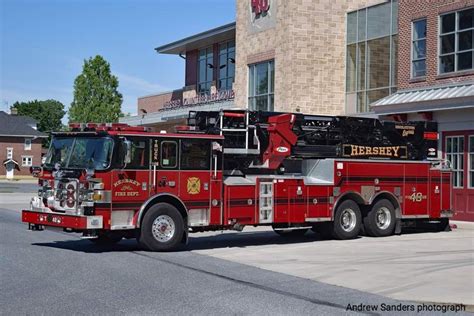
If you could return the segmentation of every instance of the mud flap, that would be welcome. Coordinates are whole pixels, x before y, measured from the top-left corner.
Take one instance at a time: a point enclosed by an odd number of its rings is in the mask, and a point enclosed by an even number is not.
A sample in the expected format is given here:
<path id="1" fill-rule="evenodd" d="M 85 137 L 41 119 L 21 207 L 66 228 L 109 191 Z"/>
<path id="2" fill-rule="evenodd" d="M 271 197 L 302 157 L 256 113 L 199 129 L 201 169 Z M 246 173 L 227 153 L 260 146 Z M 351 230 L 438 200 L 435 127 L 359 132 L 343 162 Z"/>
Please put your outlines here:
<path id="1" fill-rule="evenodd" d="M 187 245 L 188 245 L 189 240 L 188 235 L 189 235 L 189 231 L 187 225 L 185 224 L 183 236 L 181 242 L 182 244 Z"/>
<path id="2" fill-rule="evenodd" d="M 402 230 L 402 226 L 401 219 L 399 218 L 396 219 L 394 234 L 397 235 L 401 235 Z"/>
<path id="3" fill-rule="evenodd" d="M 438 227 L 439 231 L 443 231 L 448 232 L 452 230 L 451 227 L 449 223 L 449 219 L 447 218 L 442 218 L 441 217 L 440 222 Z"/>

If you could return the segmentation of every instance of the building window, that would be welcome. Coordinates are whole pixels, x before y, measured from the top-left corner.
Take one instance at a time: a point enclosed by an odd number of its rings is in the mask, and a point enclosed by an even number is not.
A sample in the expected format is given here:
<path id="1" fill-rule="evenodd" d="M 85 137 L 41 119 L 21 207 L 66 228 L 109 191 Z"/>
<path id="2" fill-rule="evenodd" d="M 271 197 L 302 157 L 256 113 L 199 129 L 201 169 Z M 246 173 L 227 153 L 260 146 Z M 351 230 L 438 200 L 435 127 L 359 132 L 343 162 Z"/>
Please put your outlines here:
<path id="1" fill-rule="evenodd" d="M 249 107 L 251 110 L 272 111 L 274 110 L 274 60 L 251 65 L 249 65 Z"/>
<path id="2" fill-rule="evenodd" d="M 462 188 L 464 179 L 464 136 L 450 136 L 446 138 L 446 158 L 451 164 L 453 172 L 453 187 L 458 188 Z"/>
<path id="3" fill-rule="evenodd" d="M 474 188 L 474 136 L 469 136 L 469 162 L 468 166 L 469 172 L 469 188 Z"/>
<path id="4" fill-rule="evenodd" d="M 32 156 L 22 156 L 22 166 L 32 166 Z"/>
<path id="5" fill-rule="evenodd" d="M 199 50 L 198 69 L 198 92 L 201 94 L 209 94 L 211 87 L 213 79 L 213 72 L 214 66 L 213 51 L 212 47 L 210 47 Z"/>
<path id="6" fill-rule="evenodd" d="M 218 90 L 232 90 L 232 85 L 234 81 L 235 71 L 235 41 L 231 41 L 219 44 L 219 71 Z"/>
<path id="7" fill-rule="evenodd" d="M 440 15 L 439 32 L 440 36 L 439 45 L 439 72 L 440 74 L 473 69 L 474 61 L 474 48 L 473 44 L 474 40 L 474 8 L 466 10 Z"/>
<path id="8" fill-rule="evenodd" d="M 426 18 L 421 20 L 415 21 L 412 24 L 412 69 L 412 78 L 420 77 L 424 77 L 426 74 L 426 38 L 427 22 Z"/>
<path id="9" fill-rule="evenodd" d="M 24 148 L 24 150 L 31 150 L 31 148 L 32 140 L 30 139 L 25 139 Z"/>
<path id="10" fill-rule="evenodd" d="M 7 148 L 7 159 L 13 159 L 13 148 Z"/>
<path id="11" fill-rule="evenodd" d="M 348 113 L 363 112 L 370 112 L 370 104 L 383 97 L 396 92 L 397 77 L 398 31 L 397 23 L 398 15 L 398 0 L 394 0 L 348 13 L 347 17 L 346 78 L 346 109 Z"/>

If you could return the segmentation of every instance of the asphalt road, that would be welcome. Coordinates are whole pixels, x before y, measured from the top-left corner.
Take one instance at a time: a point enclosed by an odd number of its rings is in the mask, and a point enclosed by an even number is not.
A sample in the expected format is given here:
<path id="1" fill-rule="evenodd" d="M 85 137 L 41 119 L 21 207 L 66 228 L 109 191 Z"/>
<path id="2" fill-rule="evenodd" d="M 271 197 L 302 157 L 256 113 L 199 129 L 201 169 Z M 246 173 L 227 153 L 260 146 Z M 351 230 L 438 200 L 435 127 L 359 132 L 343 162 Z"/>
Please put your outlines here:
<path id="1" fill-rule="evenodd" d="M 211 315 L 220 314 L 287 315 L 310 314 L 355 314 L 348 309 L 348 305 L 359 308 L 364 304 L 366 308 L 362 314 L 398 314 L 397 308 L 419 308 L 414 304 L 364 292 L 311 280 L 309 274 L 291 275 L 282 268 L 283 273 L 260 268 L 253 262 L 245 263 L 245 249 L 254 245 L 261 245 L 263 254 L 267 253 L 266 261 L 277 267 L 279 261 L 286 262 L 292 258 L 280 258 L 282 252 L 275 252 L 273 247 L 289 243 L 270 232 L 252 233 L 255 238 L 251 243 L 245 234 L 225 234 L 219 237 L 192 235 L 186 251 L 170 253 L 154 253 L 141 250 L 134 240 L 124 240 L 112 247 L 100 247 L 80 238 L 79 234 L 68 234 L 56 229 L 39 232 L 28 231 L 20 218 L 20 210 L 28 206 L 29 197 L 36 191 L 36 184 L 14 183 L 0 183 L 0 315 L 59 314 L 85 314 L 98 313 L 108 315 L 114 314 L 141 315 L 166 313 Z M 294 254 L 295 265 L 300 266 L 298 253 Z M 366 309 L 373 304 L 378 310 L 370 312 Z M 225 260 L 220 258 L 220 248 L 225 252 Z M 230 253 L 233 248 L 235 255 L 233 259 Z M 432 311 L 420 314 L 433 315 Z"/>
<path id="2" fill-rule="evenodd" d="M 0 194 L 0 261 L 1 275 L 0 314 L 9 315 L 44 314 L 52 315 L 69 314 L 114 314 L 142 315 L 167 313 L 212 315 L 221 314 L 288 315 L 309 314 L 326 315 L 354 313 L 346 309 L 348 305 L 370 304 L 378 307 L 376 312 L 364 312 L 364 314 L 387 314 L 387 306 L 415 306 L 409 302 L 402 302 L 376 295 L 275 272 L 187 251 L 168 253 L 156 253 L 141 251 L 134 240 L 125 240 L 112 247 L 99 247 L 86 240 L 81 240 L 77 234 L 67 234 L 61 231 L 51 230 L 40 232 L 27 231 L 25 224 L 21 223 L 19 210 L 25 205 L 14 202 L 19 196 Z M 206 238 L 194 237 L 190 249 L 203 249 L 222 246 Z M 238 241 L 229 236 L 232 247 L 238 247 Z"/>
<path id="3" fill-rule="evenodd" d="M 1 180 L 0 183 L 0 193 L 27 193 L 36 192 L 38 188 L 37 182 L 32 180 L 27 181 L 29 182 L 21 181 L 9 181 Z"/>

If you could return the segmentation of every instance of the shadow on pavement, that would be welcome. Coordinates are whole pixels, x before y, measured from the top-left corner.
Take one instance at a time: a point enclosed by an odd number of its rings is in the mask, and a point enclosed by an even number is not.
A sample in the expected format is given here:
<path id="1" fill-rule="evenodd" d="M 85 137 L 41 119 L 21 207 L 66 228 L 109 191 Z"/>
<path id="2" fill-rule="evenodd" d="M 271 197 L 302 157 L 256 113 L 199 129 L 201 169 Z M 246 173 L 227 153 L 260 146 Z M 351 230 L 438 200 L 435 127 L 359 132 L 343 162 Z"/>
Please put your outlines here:
<path id="1" fill-rule="evenodd" d="M 177 251 L 186 251 L 225 248 L 232 248 L 236 247 L 241 248 L 252 246 L 284 244 L 298 244 L 319 241 L 324 241 L 319 239 L 317 234 L 309 233 L 302 237 L 282 237 L 272 232 L 249 232 L 245 233 L 227 233 L 219 235 L 209 236 L 203 236 L 199 237 L 199 233 L 190 235 L 189 241 L 187 246 Z M 97 245 L 87 240 L 69 240 L 41 243 L 33 243 L 32 246 L 48 247 L 88 253 L 116 252 L 131 251 L 139 251 L 143 250 L 134 239 L 125 239 L 114 245 Z"/>
<path id="2" fill-rule="evenodd" d="M 299 244 L 306 243 L 335 241 L 321 239 L 318 234 L 311 232 L 302 237 L 282 237 L 270 231 L 268 232 L 247 232 L 225 233 L 220 235 L 206 236 L 199 236 L 199 233 L 191 234 L 189 240 L 188 245 L 176 251 L 184 251 L 201 250 L 225 248 L 243 248 L 251 246 L 276 245 Z M 33 243 L 34 246 L 47 247 L 69 250 L 87 253 L 122 252 L 141 251 L 143 250 L 136 241 L 135 239 L 125 239 L 114 245 L 98 245 L 86 240 L 70 240 L 41 243 Z M 404 228 L 401 234 L 416 234 L 438 232 L 434 229 L 426 229 Z M 345 242 L 344 239 L 336 242 Z M 364 238 L 360 236 L 356 239 Z M 364 237 L 368 239 L 374 237 Z"/>

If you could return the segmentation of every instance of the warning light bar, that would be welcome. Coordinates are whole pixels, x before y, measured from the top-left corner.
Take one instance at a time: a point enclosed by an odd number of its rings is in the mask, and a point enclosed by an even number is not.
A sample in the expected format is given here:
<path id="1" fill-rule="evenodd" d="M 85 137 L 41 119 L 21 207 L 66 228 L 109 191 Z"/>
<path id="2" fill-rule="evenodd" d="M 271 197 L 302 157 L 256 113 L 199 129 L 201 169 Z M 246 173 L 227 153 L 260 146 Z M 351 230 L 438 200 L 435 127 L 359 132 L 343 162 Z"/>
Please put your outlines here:
<path id="1" fill-rule="evenodd" d="M 145 132 L 150 131 L 150 128 L 146 127 L 135 126 L 131 126 L 127 124 L 121 123 L 69 123 L 69 127 L 71 131 L 79 132 L 98 131 L 124 131 Z"/>

